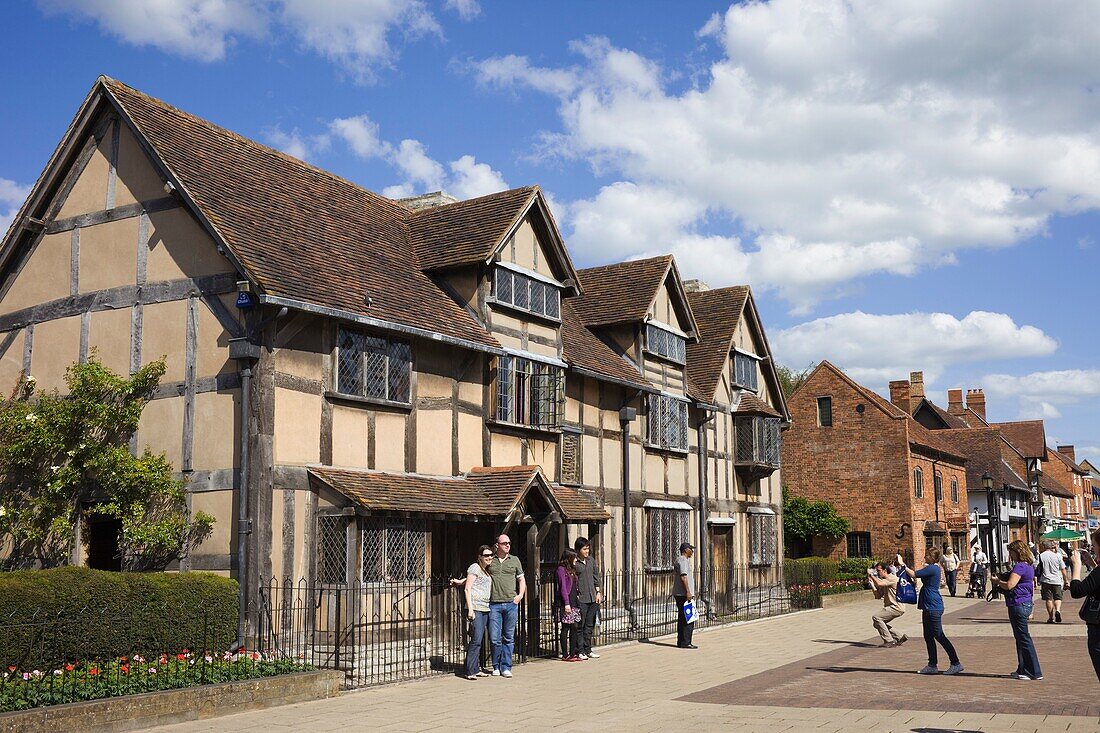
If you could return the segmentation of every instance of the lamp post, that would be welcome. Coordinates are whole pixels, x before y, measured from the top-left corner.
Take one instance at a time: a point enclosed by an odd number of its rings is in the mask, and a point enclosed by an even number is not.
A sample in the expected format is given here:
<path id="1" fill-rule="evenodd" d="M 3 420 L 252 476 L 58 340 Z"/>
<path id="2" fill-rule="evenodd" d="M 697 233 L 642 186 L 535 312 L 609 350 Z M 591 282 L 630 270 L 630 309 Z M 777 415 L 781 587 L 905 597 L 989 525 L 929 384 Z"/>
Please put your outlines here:
<path id="1" fill-rule="evenodd" d="M 1000 570 L 1000 506 L 993 488 L 994 484 L 993 477 L 988 473 L 984 473 L 981 478 L 983 488 L 987 498 L 987 517 L 990 565 Z"/>

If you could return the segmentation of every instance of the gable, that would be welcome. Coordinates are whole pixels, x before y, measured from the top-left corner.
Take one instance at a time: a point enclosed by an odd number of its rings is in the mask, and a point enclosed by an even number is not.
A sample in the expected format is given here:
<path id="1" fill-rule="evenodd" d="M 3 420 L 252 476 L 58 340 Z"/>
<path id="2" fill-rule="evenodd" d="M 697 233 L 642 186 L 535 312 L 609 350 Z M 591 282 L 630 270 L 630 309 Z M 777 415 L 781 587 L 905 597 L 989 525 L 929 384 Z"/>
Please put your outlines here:
<path id="1" fill-rule="evenodd" d="M 693 325 L 687 317 L 685 305 L 676 291 L 671 287 L 674 274 L 671 270 L 657 292 L 648 312 L 648 317 L 661 324 L 670 326 L 684 333 L 689 334 L 693 332 Z"/>
<path id="2" fill-rule="evenodd" d="M 502 243 L 496 252 L 501 262 L 507 262 L 560 282 L 568 278 L 569 274 L 558 263 L 558 258 L 553 254 L 545 238 L 538 235 L 532 221 L 532 214 L 529 213 L 514 231 Z"/>

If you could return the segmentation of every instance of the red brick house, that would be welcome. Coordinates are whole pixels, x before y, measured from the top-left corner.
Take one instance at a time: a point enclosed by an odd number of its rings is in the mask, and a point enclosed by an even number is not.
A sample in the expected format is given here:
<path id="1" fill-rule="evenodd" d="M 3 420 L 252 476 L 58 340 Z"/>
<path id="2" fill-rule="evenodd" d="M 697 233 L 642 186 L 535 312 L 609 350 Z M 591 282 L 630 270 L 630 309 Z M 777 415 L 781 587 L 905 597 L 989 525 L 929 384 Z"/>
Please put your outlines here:
<path id="1" fill-rule="evenodd" d="M 815 540 L 814 553 L 834 557 L 857 556 L 890 557 L 899 552 L 910 562 L 923 557 L 925 547 L 951 542 L 965 559 L 969 528 L 966 488 L 966 457 L 949 440 L 913 419 L 909 383 L 895 395 L 894 404 L 859 384 L 826 360 L 819 364 L 788 402 L 793 424 L 784 437 L 782 452 L 785 485 L 793 495 L 831 502 L 850 523 L 849 535 L 836 541 Z"/>

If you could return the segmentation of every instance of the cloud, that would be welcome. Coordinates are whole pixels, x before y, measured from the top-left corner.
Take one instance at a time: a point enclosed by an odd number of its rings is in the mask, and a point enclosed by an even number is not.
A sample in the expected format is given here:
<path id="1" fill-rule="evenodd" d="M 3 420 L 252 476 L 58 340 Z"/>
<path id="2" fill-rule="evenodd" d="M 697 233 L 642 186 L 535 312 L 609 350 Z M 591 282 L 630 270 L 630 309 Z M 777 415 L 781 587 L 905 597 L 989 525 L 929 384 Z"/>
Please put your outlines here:
<path id="1" fill-rule="evenodd" d="M 465 21 L 469 21 L 481 14 L 481 8 L 477 0 L 446 0 L 445 4 L 445 8 L 457 12 L 461 19 Z"/>
<path id="2" fill-rule="evenodd" d="M 30 192 L 31 186 L 18 184 L 14 181 L 0 177 L 0 236 L 5 234 Z"/>
<path id="3" fill-rule="evenodd" d="M 448 164 L 452 176 L 447 190 L 458 198 L 463 199 L 473 198 L 490 193 L 507 189 L 508 185 L 499 172 L 492 169 L 488 164 L 476 162 L 475 158 L 470 155 L 465 155 Z"/>
<path id="4" fill-rule="evenodd" d="M 1046 356 L 1056 351 L 1057 342 L 1036 327 L 1016 324 L 1009 315 L 974 310 L 960 319 L 950 314 L 919 312 L 889 315 L 871 314 L 857 311 L 813 320 L 775 333 L 772 338 L 777 357 L 783 363 L 798 369 L 826 358 L 844 369 L 856 380 L 880 385 L 892 379 L 905 378 L 912 370 L 924 370 L 928 382 L 934 381 L 946 368 L 954 365 L 991 360 Z"/>
<path id="5" fill-rule="evenodd" d="M 268 144 L 286 154 L 304 161 L 310 160 L 314 155 L 326 151 L 330 145 L 330 138 L 326 135 L 303 136 L 297 128 L 287 132 L 276 126 L 263 130 L 261 135 Z"/>
<path id="6" fill-rule="evenodd" d="M 985 375 L 982 380 L 983 388 L 988 394 L 1006 399 L 1018 399 L 1021 418 L 1056 418 L 1061 416 L 1060 406 L 1067 406 L 1100 397 L 1100 370 L 1088 370 L 1075 369 L 1034 372 L 1023 376 L 1000 374 Z"/>
<path id="7" fill-rule="evenodd" d="M 388 153 L 388 145 L 382 142 L 379 135 L 379 127 L 366 114 L 354 117 L 334 119 L 329 126 L 331 133 L 346 143 L 355 155 L 364 159 L 383 156 Z"/>
<path id="8" fill-rule="evenodd" d="M 401 41 L 443 36 L 441 26 L 423 0 L 38 0 L 39 6 L 45 13 L 96 22 L 102 30 L 131 45 L 155 47 L 163 52 L 206 63 L 225 60 L 228 49 L 241 38 L 261 38 L 275 30 L 296 40 L 303 48 L 333 62 L 360 84 L 375 81 L 377 69 L 393 66 Z M 454 0 L 462 17 L 478 8 L 474 0 Z"/>
<path id="9" fill-rule="evenodd" d="M 106 32 L 131 45 L 151 46 L 168 53 L 203 62 L 219 61 L 225 58 L 227 49 L 240 37 L 257 37 L 265 33 L 268 22 L 268 3 L 261 0 L 38 0 L 39 7 L 49 15 L 66 15 L 77 19 L 94 21 Z"/>
<path id="10" fill-rule="evenodd" d="M 851 287 L 851 282 L 879 272 L 908 277 L 926 268 L 951 264 L 960 249 L 1008 247 L 1045 230 L 1051 217 L 1100 209 L 1100 97 L 1093 92 L 1100 55 L 1100 29 L 1090 20 L 1095 8 L 1083 1 L 1060 4 L 1058 13 L 1024 2 L 890 4 L 837 0 L 809 5 L 791 0 L 734 4 L 723 16 L 709 20 L 699 34 L 719 42 L 719 56 L 699 83 L 686 89 L 668 84 L 682 74 L 601 38 L 585 38 L 571 44 L 582 63 L 552 68 L 535 66 L 525 56 L 505 55 L 469 63 L 475 77 L 484 87 L 529 88 L 557 98 L 561 129 L 545 131 L 547 154 L 585 162 L 614 187 L 629 185 L 665 193 L 675 207 L 694 211 L 673 234 L 643 234 L 628 250 L 634 254 L 703 245 L 708 257 L 725 256 L 720 284 L 739 281 L 775 291 L 800 312 Z M 590 257 L 605 257 L 593 244 L 615 235 L 615 211 L 605 190 L 576 205 L 590 214 L 581 237 Z M 629 207 L 620 216 L 646 215 Z"/>

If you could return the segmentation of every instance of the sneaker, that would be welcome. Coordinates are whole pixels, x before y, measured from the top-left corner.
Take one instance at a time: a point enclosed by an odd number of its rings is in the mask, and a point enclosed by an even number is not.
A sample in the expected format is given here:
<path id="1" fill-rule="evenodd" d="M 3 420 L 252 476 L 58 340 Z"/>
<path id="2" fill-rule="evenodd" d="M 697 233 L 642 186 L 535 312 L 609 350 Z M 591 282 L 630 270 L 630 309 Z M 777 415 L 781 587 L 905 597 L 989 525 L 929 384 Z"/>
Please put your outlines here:
<path id="1" fill-rule="evenodd" d="M 490 673 L 483 670 L 482 670 L 477 673 L 476 677 L 488 677 L 492 675 Z"/>
<path id="2" fill-rule="evenodd" d="M 478 679 L 478 675 L 466 675 L 465 679 L 470 680 L 474 680 Z"/>
<path id="3" fill-rule="evenodd" d="M 940 674 L 940 671 L 937 666 L 932 665 L 928 665 L 921 669 L 917 671 L 918 674 L 927 675 L 931 675 Z"/>
<path id="4" fill-rule="evenodd" d="M 1055 622 L 1056 621 L 1052 618 L 1048 618 L 1048 620 L 1044 623 L 1049 624 L 1054 624 Z"/>
<path id="5" fill-rule="evenodd" d="M 585 661 L 589 659 L 589 658 L 586 654 L 582 653 L 576 656 L 579 661 Z"/>
<path id="6" fill-rule="evenodd" d="M 491 676 L 501 676 L 501 674 L 500 670 L 496 669 L 494 669 L 491 674 Z"/>
<path id="7" fill-rule="evenodd" d="M 580 657 L 575 655 L 573 656 L 568 656 L 563 658 L 563 661 L 570 662 L 577 662 L 582 661 Z"/>
<path id="8" fill-rule="evenodd" d="M 1038 676 L 1033 678 L 1034 681 L 1039 681 L 1044 679 L 1045 678 L 1041 675 Z"/>
<path id="9" fill-rule="evenodd" d="M 586 656 L 590 659 L 596 659 L 600 658 L 600 654 L 593 652 L 595 651 L 589 651 Z"/>
<path id="10" fill-rule="evenodd" d="M 887 642 L 883 642 L 880 646 L 883 648 L 893 648 L 899 645 L 894 641 L 889 641 Z"/>
<path id="11" fill-rule="evenodd" d="M 512 678 L 513 676 L 512 671 L 510 670 L 505 670 L 501 672 L 501 676 L 502 676 L 506 678 Z"/>
<path id="12" fill-rule="evenodd" d="M 1016 673 L 1011 676 L 1016 679 L 1026 681 L 1031 681 L 1032 677 L 1024 673 Z"/>
<path id="13" fill-rule="evenodd" d="M 1055 614 L 1055 622 L 1058 623 L 1062 623 L 1062 616 L 1060 612 L 1061 611 L 1056 611 Z"/>
<path id="14" fill-rule="evenodd" d="M 905 643 L 908 639 L 907 635 L 903 634 L 896 642 L 898 646 L 899 646 Z"/>
<path id="15" fill-rule="evenodd" d="M 954 664 L 949 666 L 948 670 L 943 673 L 946 675 L 954 675 L 964 671 L 964 667 L 960 664 Z"/>

